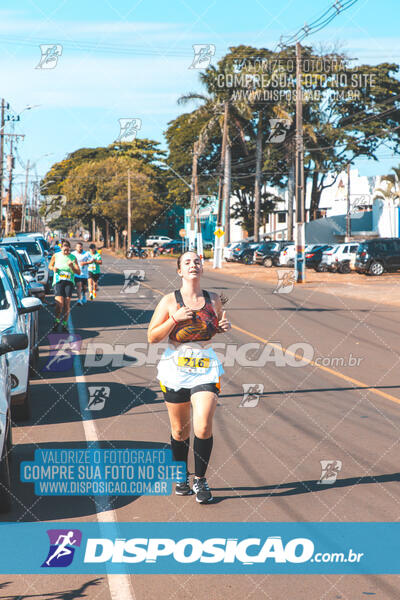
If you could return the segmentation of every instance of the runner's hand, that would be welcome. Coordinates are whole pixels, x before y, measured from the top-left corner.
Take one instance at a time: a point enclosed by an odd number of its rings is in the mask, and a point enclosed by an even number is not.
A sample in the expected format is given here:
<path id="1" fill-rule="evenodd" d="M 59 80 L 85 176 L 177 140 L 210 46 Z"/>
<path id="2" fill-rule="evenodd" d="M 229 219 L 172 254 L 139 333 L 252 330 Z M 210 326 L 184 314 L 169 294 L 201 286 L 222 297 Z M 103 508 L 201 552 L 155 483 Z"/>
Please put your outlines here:
<path id="1" fill-rule="evenodd" d="M 221 319 L 218 324 L 219 328 L 219 329 L 221 332 L 225 332 L 231 329 L 231 325 L 230 321 L 226 318 L 226 311 L 223 311 L 223 313 Z"/>
<path id="2" fill-rule="evenodd" d="M 193 318 L 194 312 L 193 310 L 185 306 L 184 306 L 180 308 L 172 315 L 176 322 L 182 322 Z"/>

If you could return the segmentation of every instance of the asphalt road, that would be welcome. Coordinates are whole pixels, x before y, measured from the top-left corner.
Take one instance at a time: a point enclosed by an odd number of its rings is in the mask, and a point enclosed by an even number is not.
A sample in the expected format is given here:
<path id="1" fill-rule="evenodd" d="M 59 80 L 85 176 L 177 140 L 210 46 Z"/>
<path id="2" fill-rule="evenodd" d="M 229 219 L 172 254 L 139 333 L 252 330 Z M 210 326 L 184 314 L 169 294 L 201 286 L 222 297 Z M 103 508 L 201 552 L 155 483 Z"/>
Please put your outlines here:
<path id="1" fill-rule="evenodd" d="M 239 348 L 239 357 L 227 364 L 214 426 L 214 449 L 207 477 L 216 499 L 211 506 L 199 506 L 192 497 L 120 497 L 110 506 L 100 506 L 92 498 L 36 497 L 31 484 L 19 483 L 19 465 L 22 460 L 32 460 L 35 447 L 86 447 L 87 442 L 97 437 L 102 447 L 164 447 L 169 439 L 168 417 L 156 379 L 156 365 L 137 366 L 135 358 L 125 357 L 126 365 L 111 356 L 106 366 L 85 367 L 97 355 L 93 343 L 120 354 L 122 346 L 135 342 L 146 342 L 147 325 L 160 295 L 180 286 L 174 262 L 167 260 L 128 260 L 105 256 L 101 289 L 96 301 L 83 307 L 73 307 L 72 317 L 75 333 L 82 337 L 79 362 L 67 372 L 44 371 L 49 358 L 49 334 L 52 306 L 47 306 L 41 313 L 41 354 L 39 370 L 31 385 L 32 419 L 14 428 L 13 475 L 14 509 L 2 521 L 167 521 L 241 521 L 326 522 L 335 521 L 397 521 L 399 517 L 399 429 L 400 425 L 399 352 L 400 312 L 394 307 L 378 305 L 373 299 L 357 300 L 330 296 L 313 289 L 295 287 L 291 293 L 274 293 L 276 286 L 242 280 L 215 272 L 205 274 L 203 288 L 223 293 L 229 299 L 226 308 L 234 329 L 217 339 L 230 347 L 222 350 L 230 357 Z M 368 594 L 382 600 L 398 598 L 399 578 L 395 576 L 292 576 L 273 575 L 246 576 L 154 575 L 96 577 L 43 575 L 37 576 L 1 576 L 0 598 L 45 598 L 70 600 L 81 597 L 99 600 L 113 598 L 141 600 L 162 597 L 167 600 L 184 596 L 208 600 L 253 598 L 307 600 L 364 599 Z M 82 420 L 82 401 L 78 397 L 77 375 L 81 386 L 107 386 L 111 392 L 102 410 L 91 412 L 92 420 Z M 335 485 L 319 484 L 322 460 L 333 461 L 339 470 Z M 138 289 L 124 288 L 124 270 L 144 269 L 145 279 Z M 257 384 L 259 395 L 249 399 L 244 397 L 244 387 Z M 260 367 L 255 361 L 263 351 L 268 360 Z M 299 366 L 303 351 L 307 360 Z M 245 357 L 242 347 L 249 345 Z"/>

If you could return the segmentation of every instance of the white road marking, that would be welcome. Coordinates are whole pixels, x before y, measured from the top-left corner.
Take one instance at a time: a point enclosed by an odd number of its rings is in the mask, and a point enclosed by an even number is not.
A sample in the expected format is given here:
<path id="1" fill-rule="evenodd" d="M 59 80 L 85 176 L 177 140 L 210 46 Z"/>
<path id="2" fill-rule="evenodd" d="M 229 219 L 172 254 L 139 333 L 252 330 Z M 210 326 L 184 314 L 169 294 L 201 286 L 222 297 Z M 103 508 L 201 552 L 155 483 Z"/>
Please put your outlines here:
<path id="1" fill-rule="evenodd" d="M 97 428 L 94 420 L 89 417 L 86 409 L 88 404 L 87 381 L 83 373 L 79 355 L 74 354 L 73 363 L 82 420 L 86 441 L 91 444 L 99 444 L 99 438 Z M 115 574 L 107 573 L 107 580 L 111 598 L 113 600 L 136 600 L 130 577 L 128 573 L 120 574 Z M 105 497 L 100 501 L 95 495 L 96 516 L 99 523 L 115 523 L 115 533 L 113 534 L 115 538 L 121 537 L 118 533 L 118 521 L 116 513 L 113 509 L 109 510 L 103 510 L 103 501 L 105 506 L 110 506 L 110 501 L 109 497 Z M 74 334 L 74 330 L 71 318 L 69 320 L 69 327 L 72 334 Z"/>

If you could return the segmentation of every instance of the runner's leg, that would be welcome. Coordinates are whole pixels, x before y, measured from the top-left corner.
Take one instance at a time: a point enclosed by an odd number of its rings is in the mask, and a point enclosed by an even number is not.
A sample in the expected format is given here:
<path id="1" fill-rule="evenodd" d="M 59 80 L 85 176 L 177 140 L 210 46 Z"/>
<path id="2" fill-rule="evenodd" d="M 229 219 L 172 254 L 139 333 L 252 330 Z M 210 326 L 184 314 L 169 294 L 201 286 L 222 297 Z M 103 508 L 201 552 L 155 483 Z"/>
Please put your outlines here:
<path id="1" fill-rule="evenodd" d="M 191 395 L 193 411 L 194 445 L 193 446 L 194 453 L 195 475 L 193 489 L 196 495 L 196 499 L 197 503 L 206 504 L 214 499 L 208 485 L 205 475 L 209 462 L 213 446 L 212 423 L 213 418 L 217 404 L 217 394 L 210 391 L 198 391 Z"/>
<path id="2" fill-rule="evenodd" d="M 194 447 L 195 473 L 196 477 L 204 477 L 211 454 L 213 441 L 212 432 L 212 422 L 217 404 L 217 394 L 207 391 L 195 392 L 191 397 L 193 411 Z"/>

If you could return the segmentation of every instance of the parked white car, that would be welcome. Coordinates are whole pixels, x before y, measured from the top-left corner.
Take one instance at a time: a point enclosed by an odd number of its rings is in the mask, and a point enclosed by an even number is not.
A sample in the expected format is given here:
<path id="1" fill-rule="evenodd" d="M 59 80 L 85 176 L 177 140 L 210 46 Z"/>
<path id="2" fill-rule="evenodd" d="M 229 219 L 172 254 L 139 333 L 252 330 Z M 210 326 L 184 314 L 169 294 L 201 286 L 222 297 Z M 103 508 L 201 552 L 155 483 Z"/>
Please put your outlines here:
<path id="1" fill-rule="evenodd" d="M 26 316 L 40 309 L 42 305 L 41 301 L 37 298 L 31 297 L 25 297 L 18 299 L 4 268 L 0 266 L 0 300 L 2 304 L 0 307 L 0 331 L 7 334 L 26 334 L 28 339 L 28 344 L 26 348 L 10 353 L 10 360 L 11 386 L 11 403 L 14 420 L 23 420 L 28 419 L 30 414 L 29 395 L 30 338 L 31 334 L 30 320 Z"/>
<path id="2" fill-rule="evenodd" d="M 279 266 L 293 266 L 294 264 L 296 253 L 296 244 L 292 244 L 282 248 L 279 257 Z M 305 245 L 305 252 L 308 252 L 313 245 Z"/>
<path id="3" fill-rule="evenodd" d="M 174 241 L 170 237 L 166 236 L 162 236 L 152 235 L 153 236 L 149 236 L 146 240 L 146 246 L 154 247 L 155 246 L 161 246 L 168 242 Z"/>
<path id="4" fill-rule="evenodd" d="M 11 408 L 11 391 L 9 361 L 7 353 L 18 350 L 22 351 L 28 346 L 28 337 L 23 333 L 22 335 L 2 335 L 0 339 L 0 513 L 7 512 L 11 507 L 11 485 L 10 466 L 9 462 L 12 445 Z M 4 293 L 4 288 L 0 292 L 0 313 L 4 308 L 6 301 Z"/>
<path id="5" fill-rule="evenodd" d="M 350 243 L 344 243 L 333 246 L 333 248 L 323 253 L 321 262 L 321 266 L 326 268 L 326 270 L 335 271 L 342 262 L 346 260 L 353 261 L 358 249 L 359 244 L 354 242 Z"/>
<path id="6" fill-rule="evenodd" d="M 238 245 L 238 242 L 232 242 L 230 243 L 224 247 L 223 252 L 223 259 L 228 262 L 232 261 L 233 259 L 233 252 L 234 248 Z"/>

